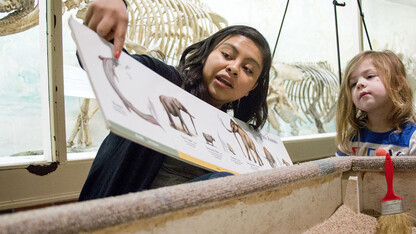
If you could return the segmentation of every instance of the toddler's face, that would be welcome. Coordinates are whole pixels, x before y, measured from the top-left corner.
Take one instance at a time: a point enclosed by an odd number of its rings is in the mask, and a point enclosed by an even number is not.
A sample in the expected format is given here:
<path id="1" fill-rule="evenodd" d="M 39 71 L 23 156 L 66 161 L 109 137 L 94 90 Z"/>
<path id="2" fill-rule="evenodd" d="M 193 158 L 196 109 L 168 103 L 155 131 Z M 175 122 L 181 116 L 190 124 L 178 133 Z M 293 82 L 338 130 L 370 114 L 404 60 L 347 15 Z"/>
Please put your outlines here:
<path id="1" fill-rule="evenodd" d="M 369 114 L 385 113 L 391 110 L 391 101 L 389 97 L 386 89 L 382 81 L 382 79 L 376 68 L 374 66 L 371 60 L 367 59 L 358 64 L 357 68 L 351 75 L 349 81 L 349 86 L 351 90 L 352 98 L 354 104 L 359 110 L 365 111 Z"/>
<path id="2" fill-rule="evenodd" d="M 250 91 L 254 89 L 257 85 L 257 81 L 263 68 L 261 51 L 254 42 L 246 37 L 239 35 L 235 35 L 219 43 L 210 54 L 207 59 L 203 69 L 203 81 L 208 90 L 210 97 L 209 103 L 215 107 L 219 108 L 226 103 L 234 101 L 248 95 Z"/>

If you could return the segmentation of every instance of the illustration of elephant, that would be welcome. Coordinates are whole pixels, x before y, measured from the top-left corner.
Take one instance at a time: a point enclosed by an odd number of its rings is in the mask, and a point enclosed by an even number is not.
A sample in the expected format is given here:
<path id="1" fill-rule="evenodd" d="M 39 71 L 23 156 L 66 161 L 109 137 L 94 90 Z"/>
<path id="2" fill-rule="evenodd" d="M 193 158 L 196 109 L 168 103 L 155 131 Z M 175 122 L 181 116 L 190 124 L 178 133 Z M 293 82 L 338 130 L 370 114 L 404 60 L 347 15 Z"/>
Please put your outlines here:
<path id="1" fill-rule="evenodd" d="M 267 159 L 269 163 L 272 168 L 277 168 L 278 166 L 274 158 L 270 152 L 268 151 L 266 147 L 263 147 L 266 158 Z"/>
<path id="2" fill-rule="evenodd" d="M 189 115 L 192 123 L 195 130 L 195 134 L 197 135 L 197 131 L 195 125 L 193 121 L 194 116 L 191 115 L 188 111 L 185 106 L 183 106 L 181 102 L 176 98 L 168 96 L 162 95 L 160 95 L 159 98 L 167 114 L 170 121 L 171 126 L 176 129 L 178 130 L 173 120 L 172 116 L 178 117 L 180 119 L 181 125 L 183 129 L 188 135 L 192 136 L 187 126 L 182 117 L 181 112 L 182 111 Z"/>
<path id="3" fill-rule="evenodd" d="M 259 164 L 259 166 L 263 166 L 264 164 L 258 153 L 256 149 L 256 147 L 253 141 L 247 133 L 235 122 L 231 119 L 230 118 L 230 122 L 231 130 L 230 130 L 222 123 L 225 128 L 230 132 L 233 133 L 238 142 L 243 153 L 244 155 L 244 152 L 238 139 L 236 135 L 237 134 L 239 134 L 244 145 L 246 150 L 248 159 L 251 161 L 252 157 L 254 162 Z M 257 162 L 256 160 L 257 157 Z"/>

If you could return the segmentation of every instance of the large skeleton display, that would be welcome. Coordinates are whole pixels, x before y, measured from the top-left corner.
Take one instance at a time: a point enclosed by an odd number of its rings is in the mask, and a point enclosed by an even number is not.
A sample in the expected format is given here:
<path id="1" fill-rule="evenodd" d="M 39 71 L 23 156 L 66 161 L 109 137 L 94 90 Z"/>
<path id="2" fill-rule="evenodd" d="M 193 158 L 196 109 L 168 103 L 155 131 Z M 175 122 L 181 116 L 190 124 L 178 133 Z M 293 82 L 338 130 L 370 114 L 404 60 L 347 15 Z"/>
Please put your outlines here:
<path id="1" fill-rule="evenodd" d="M 227 25 L 227 21 L 222 17 L 209 10 L 203 3 L 198 0 L 127 0 L 129 19 L 129 24 L 124 47 L 131 53 L 143 53 L 158 56 L 154 51 L 161 51 L 164 55 L 168 64 L 176 64 L 184 48 L 204 38 Z M 278 119 L 290 125 L 292 135 L 298 135 L 300 126 L 308 121 L 314 124 L 318 132 L 326 132 L 324 124 L 332 120 L 334 116 L 339 88 L 338 80 L 327 64 L 322 63 L 314 64 L 288 64 L 274 62 L 271 74 L 271 80 L 267 100 L 269 111 L 268 121 L 279 134 L 282 130 Z M 30 0 L 0 0 L 0 13 L 5 16 L 0 19 L 0 36 L 8 35 L 21 32 L 36 26 L 39 20 L 38 1 Z M 74 146 L 74 138 L 78 135 L 77 147 L 91 145 L 88 123 L 98 109 L 96 102 L 86 97 L 81 106 L 81 112 L 78 116 L 77 122 L 67 142 L 68 147 Z M 76 10 L 76 17 L 83 19 L 90 0 L 67 0 L 62 2 L 62 12 Z M 415 77 L 415 59 L 402 55 L 405 64 L 410 71 L 408 76 Z"/>
<path id="2" fill-rule="evenodd" d="M 0 13 L 7 14 L 0 19 L 0 36 L 4 36 L 21 32 L 31 28 L 38 25 L 39 19 L 39 10 L 38 1 L 30 0 L 0 0 Z"/>
<path id="3" fill-rule="evenodd" d="M 291 135 L 295 136 L 299 134 L 299 126 L 305 122 L 305 119 L 316 126 L 317 132 L 322 133 L 326 132 L 324 124 L 332 120 L 334 116 L 339 88 L 338 79 L 332 71 L 327 63 L 307 64 L 295 64 L 275 63 L 273 67 L 272 76 L 269 87 L 269 93 L 267 98 L 267 102 L 269 111 L 268 119 L 270 123 L 279 133 L 282 131 L 277 116 L 291 127 Z"/>

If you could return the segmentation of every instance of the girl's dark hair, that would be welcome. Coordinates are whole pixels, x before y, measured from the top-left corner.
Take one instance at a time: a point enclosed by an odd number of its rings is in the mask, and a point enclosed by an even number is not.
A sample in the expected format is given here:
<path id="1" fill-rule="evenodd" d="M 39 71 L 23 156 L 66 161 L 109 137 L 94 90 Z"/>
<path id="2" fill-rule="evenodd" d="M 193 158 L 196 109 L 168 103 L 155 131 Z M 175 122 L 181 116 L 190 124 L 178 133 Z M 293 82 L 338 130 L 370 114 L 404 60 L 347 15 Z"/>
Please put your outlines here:
<path id="1" fill-rule="evenodd" d="M 208 91 L 203 84 L 203 68 L 209 55 L 220 42 L 233 36 L 237 35 L 241 35 L 248 38 L 254 42 L 260 50 L 262 54 L 263 69 L 258 79 L 258 84 L 256 88 L 250 92 L 248 96 L 243 97 L 238 100 L 223 105 L 222 110 L 225 111 L 232 110 L 235 117 L 252 125 L 254 129 L 258 129 L 262 127 L 266 121 L 268 113 L 266 100 L 269 82 L 269 73 L 271 65 L 271 53 L 268 43 L 261 33 L 252 27 L 241 25 L 235 25 L 224 28 L 207 38 L 186 48 L 181 57 L 178 69 L 182 76 L 183 80 L 182 88 L 194 95 L 203 100 L 208 100 Z"/>

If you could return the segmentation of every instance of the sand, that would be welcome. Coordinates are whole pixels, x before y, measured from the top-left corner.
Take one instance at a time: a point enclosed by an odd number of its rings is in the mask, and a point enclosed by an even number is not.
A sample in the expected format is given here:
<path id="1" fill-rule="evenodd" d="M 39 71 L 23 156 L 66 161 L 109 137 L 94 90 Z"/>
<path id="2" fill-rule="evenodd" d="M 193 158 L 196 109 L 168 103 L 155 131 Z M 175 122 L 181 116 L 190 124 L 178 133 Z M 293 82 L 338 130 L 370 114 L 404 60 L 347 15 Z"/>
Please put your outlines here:
<path id="1" fill-rule="evenodd" d="M 355 233 L 359 234 L 366 233 L 375 233 L 377 224 L 377 219 L 369 215 L 363 214 L 362 213 L 358 214 L 353 211 L 345 205 L 341 205 L 337 210 L 330 218 L 306 231 L 304 234 L 311 234 L 334 233 Z M 416 234 L 416 227 L 413 227 L 412 232 L 414 234 Z"/>

